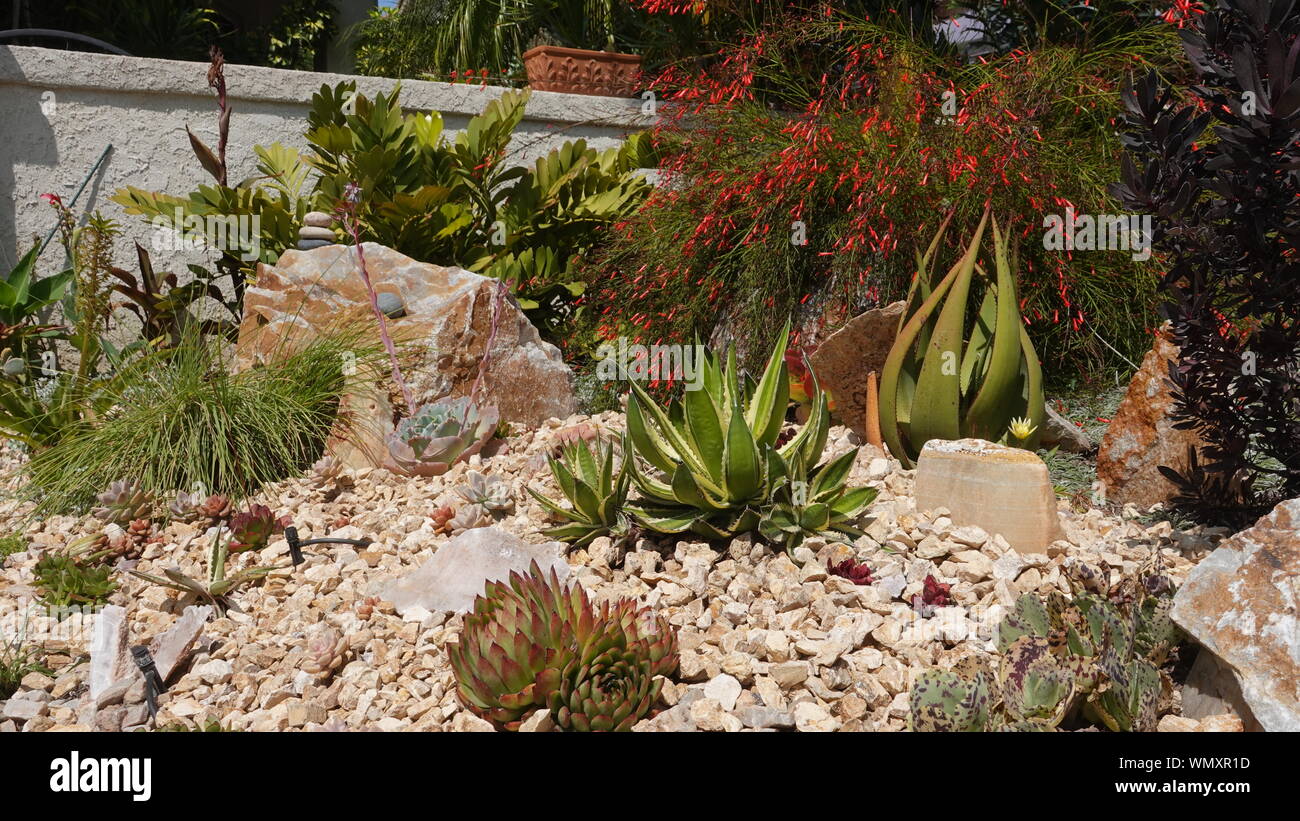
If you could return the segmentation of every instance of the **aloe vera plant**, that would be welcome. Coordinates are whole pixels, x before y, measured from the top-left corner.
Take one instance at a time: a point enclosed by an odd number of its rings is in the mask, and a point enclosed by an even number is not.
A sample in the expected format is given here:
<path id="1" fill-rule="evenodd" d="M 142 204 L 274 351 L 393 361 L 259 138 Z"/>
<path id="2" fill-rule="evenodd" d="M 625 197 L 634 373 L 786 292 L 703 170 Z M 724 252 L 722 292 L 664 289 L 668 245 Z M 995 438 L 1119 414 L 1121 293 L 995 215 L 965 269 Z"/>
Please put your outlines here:
<path id="1" fill-rule="evenodd" d="M 147 581 L 184 593 L 193 593 L 201 600 L 214 606 L 219 613 L 223 614 L 232 607 L 237 610 L 229 596 L 240 588 L 255 581 L 280 568 L 276 566 L 266 566 L 249 568 L 230 575 L 226 575 L 226 566 L 229 553 L 229 539 L 223 540 L 218 531 L 209 552 L 207 579 L 202 581 L 194 579 L 175 567 L 165 568 L 163 577 L 136 571 L 129 571 L 134 575 Z"/>
<path id="2" fill-rule="evenodd" d="M 970 242 L 946 275 L 936 281 L 932 268 L 952 216 L 945 219 L 924 254 L 918 254 L 918 269 L 900 324 L 900 331 L 882 369 L 879 393 L 879 416 L 882 435 L 891 452 L 909 469 L 927 440 L 973 437 L 1035 450 L 1045 414 L 1041 367 L 1020 315 L 1016 289 L 1017 256 L 987 208 Z M 995 277 L 990 277 L 978 260 L 984 232 L 991 220 Z M 986 283 L 978 311 L 968 334 L 967 309 L 976 273 Z"/>
<path id="3" fill-rule="evenodd" d="M 644 527 L 660 533 L 692 532 L 707 538 L 728 538 L 738 533 L 755 530 L 778 497 L 778 491 L 803 478 L 802 469 L 792 473 L 791 465 L 816 465 L 824 449 L 829 426 L 828 398 L 814 380 L 808 421 L 785 443 L 777 447 L 789 400 L 788 366 L 784 360 L 790 326 L 786 324 L 759 380 L 738 374 L 734 350 L 728 353 L 725 366 L 708 350 L 701 364 L 702 381 L 698 390 L 687 390 L 665 411 L 634 381 L 627 409 L 628 438 L 636 455 L 662 474 L 662 478 L 631 464 L 632 479 L 643 498 L 628 508 Z M 833 515 L 847 524 L 871 502 L 868 494 L 843 490 L 843 474 L 827 487 L 833 491 L 815 503 L 827 505 L 827 525 Z M 836 464 L 827 477 L 848 473 Z M 807 519 L 812 525 L 821 525 L 821 514 Z"/>

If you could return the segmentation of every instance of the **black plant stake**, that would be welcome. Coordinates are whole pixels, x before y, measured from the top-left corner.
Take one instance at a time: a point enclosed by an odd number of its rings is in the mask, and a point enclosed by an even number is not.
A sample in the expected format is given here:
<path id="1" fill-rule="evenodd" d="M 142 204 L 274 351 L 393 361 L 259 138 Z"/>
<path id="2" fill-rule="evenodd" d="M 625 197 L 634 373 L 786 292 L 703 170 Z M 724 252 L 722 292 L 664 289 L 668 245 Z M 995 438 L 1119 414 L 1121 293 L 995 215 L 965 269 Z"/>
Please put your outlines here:
<path id="1" fill-rule="evenodd" d="M 167 689 L 156 667 L 155 662 L 146 646 L 141 645 L 131 648 L 131 656 L 143 675 L 145 683 L 145 699 L 151 718 L 156 721 L 157 713 L 157 697 Z"/>
<path id="2" fill-rule="evenodd" d="M 366 547 L 373 543 L 370 539 L 330 539 L 326 538 L 312 539 L 304 541 L 299 539 L 296 527 L 287 525 L 284 530 L 284 535 L 290 549 L 292 562 L 295 567 L 305 561 L 301 550 L 302 546 L 318 544 L 343 544 L 360 547 Z"/>

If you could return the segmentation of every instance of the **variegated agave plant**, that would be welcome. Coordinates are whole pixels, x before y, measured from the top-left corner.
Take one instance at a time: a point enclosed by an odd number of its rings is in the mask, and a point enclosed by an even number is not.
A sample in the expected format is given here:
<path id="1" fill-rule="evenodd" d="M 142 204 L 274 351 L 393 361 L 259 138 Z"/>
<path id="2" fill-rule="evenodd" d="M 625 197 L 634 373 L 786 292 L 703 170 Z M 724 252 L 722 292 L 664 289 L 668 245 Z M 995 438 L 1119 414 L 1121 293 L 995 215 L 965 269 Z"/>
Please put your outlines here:
<path id="1" fill-rule="evenodd" d="M 636 455 L 661 474 L 632 465 L 631 478 L 643 498 L 628 507 L 643 527 L 662 533 L 692 532 L 707 538 L 721 539 L 757 529 L 782 488 L 804 476 L 792 474 L 791 463 L 816 466 L 825 446 L 829 425 L 828 398 L 814 380 L 808 420 L 786 443 L 777 446 L 789 402 L 789 383 L 785 354 L 789 331 L 787 323 L 759 381 L 739 375 L 733 350 L 727 354 L 725 366 L 709 351 L 701 362 L 702 382 L 698 390 L 687 390 L 664 411 L 634 381 L 627 409 L 627 434 Z M 855 518 L 870 501 L 867 494 L 845 492 L 842 480 L 847 473 L 838 466 L 827 475 L 839 481 L 829 482 L 815 504 L 824 504 L 846 523 Z M 821 516 L 806 518 L 805 523 L 819 524 Z"/>
<path id="2" fill-rule="evenodd" d="M 996 219 L 991 220 L 996 281 L 987 276 L 977 260 L 990 211 L 987 207 L 970 244 L 945 276 L 936 281 L 931 268 L 952 216 L 946 218 L 924 254 L 918 254 L 918 270 L 901 320 L 899 333 L 882 369 L 879 390 L 880 431 L 890 451 L 907 468 L 912 467 L 926 441 L 933 439 L 953 440 L 970 437 L 1036 450 L 1045 413 L 1041 367 L 1020 313 L 1016 292 L 1017 255 L 1000 231 Z M 983 298 L 968 337 L 966 331 L 966 314 L 975 272 L 986 280 Z"/>
<path id="3" fill-rule="evenodd" d="M 569 543 L 576 548 L 585 546 L 599 536 L 609 535 L 617 539 L 625 538 L 630 532 L 629 523 L 623 510 L 629 486 L 628 458 L 626 444 L 621 465 L 615 470 L 615 448 L 612 443 L 599 441 L 591 448 L 583 439 L 565 445 L 561 459 L 548 459 L 553 478 L 570 504 L 567 508 L 529 488 L 525 488 L 560 524 L 545 531 L 546 535 Z"/>

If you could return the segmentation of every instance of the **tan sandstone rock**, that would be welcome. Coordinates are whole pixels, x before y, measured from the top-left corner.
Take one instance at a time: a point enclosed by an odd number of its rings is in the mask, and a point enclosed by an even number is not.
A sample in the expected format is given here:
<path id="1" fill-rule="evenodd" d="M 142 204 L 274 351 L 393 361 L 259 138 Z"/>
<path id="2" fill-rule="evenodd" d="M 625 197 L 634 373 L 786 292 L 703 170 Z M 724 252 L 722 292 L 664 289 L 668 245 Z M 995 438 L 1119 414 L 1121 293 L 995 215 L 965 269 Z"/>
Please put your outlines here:
<path id="1" fill-rule="evenodd" d="M 388 320 L 391 335 L 403 348 L 403 371 L 417 403 L 469 394 L 483 369 L 479 396 L 498 407 L 501 420 L 535 426 L 552 417 L 564 418 L 578 407 L 571 388 L 572 374 L 556 348 L 542 340 L 512 296 L 499 293 L 496 280 L 456 268 L 418 262 L 382 245 L 364 243 L 366 268 L 384 305 L 399 307 Z M 355 322 L 375 322 L 353 246 L 331 245 L 307 251 L 287 250 L 274 266 L 260 265 L 256 281 L 246 291 L 237 353 L 242 363 L 263 361 L 280 351 L 299 345 L 321 332 Z M 334 448 L 349 466 L 380 465 L 383 437 L 392 429 L 392 409 L 387 399 L 388 384 L 378 390 L 348 397 L 345 404 L 360 432 L 356 449 Z"/>
<path id="2" fill-rule="evenodd" d="M 948 509 L 951 520 L 958 527 L 974 525 L 991 534 L 999 534 L 1020 553 L 1045 553 L 1052 542 L 1063 537 L 1056 508 L 1055 497 L 1046 466 L 1035 453 L 978 439 L 962 439 L 953 441 L 932 440 L 925 444 L 918 460 L 915 477 L 915 497 L 917 510 Z"/>
<path id="3" fill-rule="evenodd" d="M 873 371 L 879 373 L 895 339 L 905 303 L 900 301 L 884 307 L 870 310 L 855 317 L 824 340 L 808 359 L 822 388 L 829 391 L 835 402 L 834 417 L 861 437 L 866 438 L 864 419 L 868 374 Z"/>

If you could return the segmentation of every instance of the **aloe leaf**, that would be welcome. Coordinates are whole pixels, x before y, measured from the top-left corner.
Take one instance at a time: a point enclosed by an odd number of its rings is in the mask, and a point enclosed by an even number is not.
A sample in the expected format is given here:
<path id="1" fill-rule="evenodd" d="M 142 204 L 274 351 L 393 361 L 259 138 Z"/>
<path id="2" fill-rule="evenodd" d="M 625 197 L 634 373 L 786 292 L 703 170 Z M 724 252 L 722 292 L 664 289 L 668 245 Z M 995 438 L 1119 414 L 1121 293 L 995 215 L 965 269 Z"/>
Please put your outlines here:
<path id="1" fill-rule="evenodd" d="M 724 453 L 726 446 L 724 431 L 719 418 L 719 409 L 715 406 L 713 398 L 704 390 L 684 390 L 682 402 L 684 407 L 687 429 L 704 468 L 715 484 L 722 485 L 724 481 L 723 471 Z"/>
<path id="2" fill-rule="evenodd" d="M 641 506 L 629 506 L 629 511 L 640 524 L 653 531 L 663 533 L 681 533 L 691 529 L 696 522 L 702 518 L 702 514 L 698 511 L 688 509 Z"/>
<path id="3" fill-rule="evenodd" d="M 576 479 L 573 475 L 568 466 L 559 460 L 551 460 L 551 466 L 552 474 L 565 497 L 572 501 L 575 493 Z"/>
<path id="4" fill-rule="evenodd" d="M 567 520 L 574 521 L 580 521 L 580 518 L 576 515 L 574 511 L 562 507 L 550 499 L 538 493 L 531 488 L 525 487 L 525 491 L 529 494 L 548 511 Z"/>
<path id="5" fill-rule="evenodd" d="M 859 451 L 855 449 L 846 453 L 818 469 L 815 475 L 809 495 L 811 499 L 820 500 L 824 494 L 832 493 L 840 489 L 845 483 Z"/>
<path id="6" fill-rule="evenodd" d="M 1006 431 L 1006 426 L 1016 413 L 1021 400 L 1020 393 L 1014 390 L 1021 368 L 1022 351 L 1020 341 L 1022 324 L 1016 294 L 1015 277 L 1007 261 L 1007 245 L 994 218 L 993 223 L 994 250 L 997 274 L 997 318 L 987 372 L 967 411 L 966 426 L 968 435 L 996 442 Z"/>
<path id="7" fill-rule="evenodd" d="M 579 481 L 575 483 L 575 492 L 572 500 L 575 507 L 587 520 L 600 521 L 601 507 L 600 500 L 595 492 L 586 483 Z"/>
<path id="8" fill-rule="evenodd" d="M 954 276 L 925 352 L 925 359 L 917 384 L 910 420 L 912 444 L 918 447 L 930 439 L 953 440 L 961 437 L 960 355 L 962 351 L 967 303 L 976 259 L 989 213 L 987 209 L 963 257 L 952 268 Z"/>
<path id="9" fill-rule="evenodd" d="M 900 390 L 903 372 L 913 355 L 912 350 L 930 317 L 941 303 L 959 273 L 959 268 L 955 265 L 901 328 L 882 368 L 879 386 L 879 402 L 880 424 L 882 436 L 892 455 L 899 459 L 904 468 L 911 468 L 914 463 L 901 435 L 900 421 L 911 421 L 915 400 L 914 394 L 906 395 Z M 904 399 L 908 400 L 906 410 L 900 410 Z M 940 236 L 936 236 L 931 247 L 936 245 Z M 940 233 L 947 225 L 946 220 Z"/>
<path id="10" fill-rule="evenodd" d="M 725 451 L 725 486 L 728 500 L 734 503 L 746 501 L 758 495 L 762 484 L 761 469 L 761 453 L 744 415 L 740 411 L 738 397 L 733 404 Z"/>
<path id="11" fill-rule="evenodd" d="M 702 510 L 724 510 L 730 507 L 725 498 L 719 498 L 708 493 L 707 488 L 703 487 L 697 482 L 695 474 L 683 465 L 672 473 L 671 484 L 672 491 L 678 502 Z"/>
<path id="12" fill-rule="evenodd" d="M 990 284 L 983 297 L 962 362 L 961 377 L 961 391 L 963 396 L 968 395 L 972 383 L 976 377 L 982 377 L 987 367 L 987 355 L 991 347 L 997 307 L 996 286 Z M 976 270 L 983 275 L 982 266 L 977 265 Z"/>
<path id="13" fill-rule="evenodd" d="M 627 404 L 626 428 L 638 454 L 664 473 L 670 473 L 678 461 L 676 452 L 658 431 L 647 424 L 646 414 L 643 410 L 643 401 L 652 409 L 651 414 L 659 410 L 648 397 L 643 398 L 638 385 L 633 382 L 631 395 Z M 668 424 L 659 412 L 654 420 L 662 426 Z"/>
<path id="14" fill-rule="evenodd" d="M 1024 443 L 1024 447 L 1030 450 L 1036 450 L 1039 446 L 1046 415 L 1042 368 L 1025 326 L 1021 322 L 1020 331 L 1020 341 L 1023 358 L 1022 366 L 1024 371 L 1026 390 L 1026 414 L 1035 430 L 1028 440 Z"/>
<path id="15" fill-rule="evenodd" d="M 855 517 L 874 501 L 878 494 L 876 488 L 862 487 L 848 490 L 830 503 L 831 511 L 840 516 Z"/>

